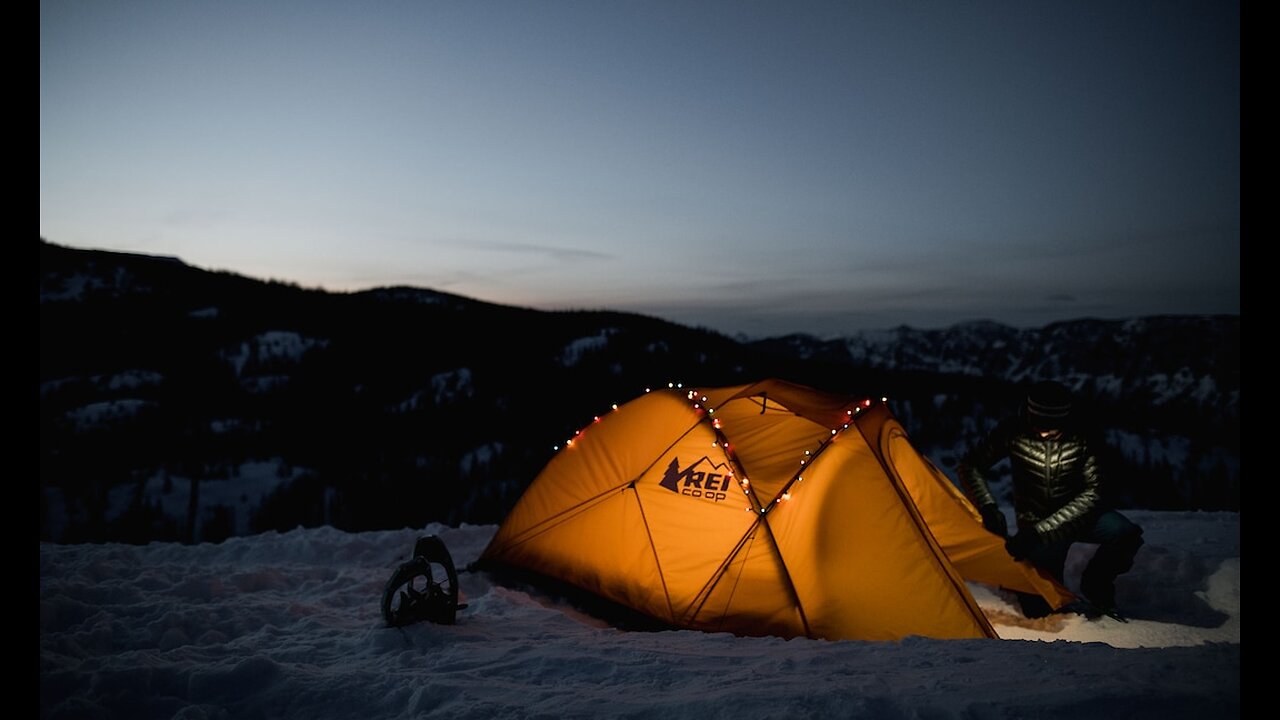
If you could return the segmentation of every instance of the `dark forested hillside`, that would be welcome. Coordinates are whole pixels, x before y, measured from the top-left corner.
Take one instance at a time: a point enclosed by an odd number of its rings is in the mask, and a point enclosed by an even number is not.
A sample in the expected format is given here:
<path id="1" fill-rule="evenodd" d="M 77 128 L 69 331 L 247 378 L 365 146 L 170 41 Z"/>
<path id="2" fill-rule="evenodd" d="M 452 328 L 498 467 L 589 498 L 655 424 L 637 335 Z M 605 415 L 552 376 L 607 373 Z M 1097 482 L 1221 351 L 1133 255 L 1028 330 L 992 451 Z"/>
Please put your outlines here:
<path id="1" fill-rule="evenodd" d="M 1015 404 L 1019 383 L 1050 376 L 1072 383 L 1108 440 L 1108 462 L 1128 503 L 1148 507 L 1234 508 L 1239 504 L 1239 318 L 1143 318 L 1121 323 L 1087 320 L 1028 331 L 982 322 L 939 331 L 899 330 L 824 342 L 804 335 L 749 342 L 640 315 L 602 311 L 550 312 L 498 305 L 420 288 L 384 288 L 355 293 L 332 293 L 193 268 L 173 258 L 71 249 L 40 241 L 40 537 L 57 540 L 214 540 L 241 533 L 325 524 L 352 530 L 499 521 L 558 444 L 603 411 L 668 381 L 710 387 L 775 376 L 837 392 L 888 397 L 917 444 L 947 470 L 976 434 Z"/>

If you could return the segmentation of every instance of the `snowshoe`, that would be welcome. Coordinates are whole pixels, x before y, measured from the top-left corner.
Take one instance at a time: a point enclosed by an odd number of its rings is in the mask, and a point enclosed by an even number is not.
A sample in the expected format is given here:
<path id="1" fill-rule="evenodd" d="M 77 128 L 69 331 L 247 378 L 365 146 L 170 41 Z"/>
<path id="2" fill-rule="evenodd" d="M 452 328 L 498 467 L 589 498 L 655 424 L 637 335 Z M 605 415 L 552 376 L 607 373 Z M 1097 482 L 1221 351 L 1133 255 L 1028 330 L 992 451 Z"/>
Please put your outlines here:
<path id="1" fill-rule="evenodd" d="M 383 617 L 388 626 L 397 627 L 421 621 L 450 625 L 455 623 L 457 611 L 467 606 L 458 602 L 459 592 L 457 573 L 452 558 L 443 542 L 436 535 L 419 538 L 415 545 L 412 558 L 401 565 L 387 582 L 382 597 L 381 608 Z"/>

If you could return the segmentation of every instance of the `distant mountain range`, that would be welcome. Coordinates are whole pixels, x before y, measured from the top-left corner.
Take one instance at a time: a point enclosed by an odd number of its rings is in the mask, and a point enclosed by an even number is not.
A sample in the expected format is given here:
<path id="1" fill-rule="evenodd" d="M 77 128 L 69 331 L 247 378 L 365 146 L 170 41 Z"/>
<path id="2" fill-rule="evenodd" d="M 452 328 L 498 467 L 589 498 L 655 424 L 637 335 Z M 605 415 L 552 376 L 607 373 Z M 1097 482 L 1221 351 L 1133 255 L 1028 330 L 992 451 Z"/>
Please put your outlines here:
<path id="1" fill-rule="evenodd" d="M 1120 321 L 1087 319 L 1055 323 L 1042 328 L 1019 329 L 987 321 L 964 323 L 940 330 L 922 330 L 906 327 L 885 331 L 859 333 L 834 340 L 822 341 L 807 335 L 793 335 L 754 343 L 776 353 L 866 368 L 991 378 L 1014 384 L 1052 377 L 1091 398 L 1164 412 L 1169 409 L 1194 412 L 1215 423 L 1233 422 L 1239 412 L 1239 316 L 1163 317 L 1138 318 Z"/>
<path id="2" fill-rule="evenodd" d="M 749 342 L 628 312 L 546 312 L 499 305 L 432 290 L 402 287 L 333 293 L 194 268 L 174 258 L 68 248 L 40 241 L 40 537 L 61 541 L 213 540 L 256 531 L 328 524 L 352 530 L 424 526 L 427 522 L 498 522 L 564 439 L 610 407 L 667 382 L 709 387 L 779 377 L 836 392 L 887 397 L 917 446 L 949 473 L 968 444 L 1016 405 L 1022 384 L 1046 377 L 1068 382 L 1106 441 L 1104 462 L 1122 504 L 1158 509 L 1239 509 L 1239 316 L 1137 318 L 1123 321 L 1084 319 L 1024 330 L 982 321 L 939 330 L 897 329 L 826 340 L 798 334 Z"/>

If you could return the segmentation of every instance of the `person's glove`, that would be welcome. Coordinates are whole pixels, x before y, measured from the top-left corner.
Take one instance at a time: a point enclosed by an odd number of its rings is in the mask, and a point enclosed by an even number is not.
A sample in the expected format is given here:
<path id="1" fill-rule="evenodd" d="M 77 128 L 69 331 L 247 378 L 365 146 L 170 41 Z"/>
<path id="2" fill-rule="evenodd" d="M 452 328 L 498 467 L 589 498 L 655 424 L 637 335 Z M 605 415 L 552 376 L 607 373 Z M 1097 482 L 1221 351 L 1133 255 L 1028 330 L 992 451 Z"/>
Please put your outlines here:
<path id="1" fill-rule="evenodd" d="M 1039 537 L 1034 530 L 1028 529 L 1020 532 L 1006 540 L 1005 545 L 1007 551 L 1014 560 L 1022 560 L 1028 557 L 1029 555 L 1040 543 Z"/>
<path id="2" fill-rule="evenodd" d="M 1007 537 L 1008 533 L 1007 521 L 1004 515 L 996 505 L 986 505 L 980 509 L 983 525 L 989 531 L 1001 537 Z"/>

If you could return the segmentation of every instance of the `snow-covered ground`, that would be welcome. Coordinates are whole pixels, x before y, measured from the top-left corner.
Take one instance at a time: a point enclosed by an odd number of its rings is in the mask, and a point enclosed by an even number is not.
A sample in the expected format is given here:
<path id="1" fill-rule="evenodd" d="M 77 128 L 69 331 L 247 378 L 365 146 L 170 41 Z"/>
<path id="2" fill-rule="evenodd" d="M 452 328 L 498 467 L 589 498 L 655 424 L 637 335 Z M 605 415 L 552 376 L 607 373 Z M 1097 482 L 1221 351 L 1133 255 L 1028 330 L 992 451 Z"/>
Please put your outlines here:
<path id="1" fill-rule="evenodd" d="M 976 584 L 970 587 L 1004 640 L 940 640 L 912 637 L 895 643 L 740 637 L 691 631 L 625 632 L 534 589 L 504 586 L 482 572 L 462 574 L 465 608 L 454 626 L 419 624 L 397 629 L 384 627 L 378 607 L 383 584 L 422 534 L 439 534 L 461 568 L 476 558 L 496 530 L 495 526 L 440 527 L 351 534 L 324 528 L 232 538 L 219 544 L 40 545 L 41 718 L 477 718 L 832 718 L 907 719 L 1068 718 L 1111 719 L 1240 717 L 1239 515 L 1232 513 L 1126 511 L 1145 528 L 1146 544 L 1117 588 L 1131 623 L 1060 616 L 1033 622 L 1023 620 L 1003 592 Z M 1092 547 L 1077 545 L 1068 561 L 1067 584 L 1073 587 Z"/>

